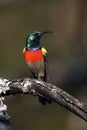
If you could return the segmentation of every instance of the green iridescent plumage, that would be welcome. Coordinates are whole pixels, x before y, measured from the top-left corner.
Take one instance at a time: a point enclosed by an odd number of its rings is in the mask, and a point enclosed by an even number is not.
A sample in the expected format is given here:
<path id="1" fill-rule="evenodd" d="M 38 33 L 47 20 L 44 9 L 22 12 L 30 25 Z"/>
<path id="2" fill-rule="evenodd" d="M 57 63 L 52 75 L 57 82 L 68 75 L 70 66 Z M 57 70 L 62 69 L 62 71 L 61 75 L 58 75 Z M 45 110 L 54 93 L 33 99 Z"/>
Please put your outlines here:
<path id="1" fill-rule="evenodd" d="M 31 50 L 35 48 L 41 48 L 40 39 L 40 35 L 39 37 L 40 33 L 36 31 L 36 32 L 31 33 L 27 36 L 26 41 L 26 48 L 27 50 Z"/>
<path id="2" fill-rule="evenodd" d="M 27 36 L 26 41 L 26 48 L 27 50 L 31 50 L 35 48 L 41 48 L 42 46 L 40 42 L 41 36 L 44 34 L 49 33 L 53 33 L 49 31 L 42 32 L 36 31 L 31 33 Z"/>

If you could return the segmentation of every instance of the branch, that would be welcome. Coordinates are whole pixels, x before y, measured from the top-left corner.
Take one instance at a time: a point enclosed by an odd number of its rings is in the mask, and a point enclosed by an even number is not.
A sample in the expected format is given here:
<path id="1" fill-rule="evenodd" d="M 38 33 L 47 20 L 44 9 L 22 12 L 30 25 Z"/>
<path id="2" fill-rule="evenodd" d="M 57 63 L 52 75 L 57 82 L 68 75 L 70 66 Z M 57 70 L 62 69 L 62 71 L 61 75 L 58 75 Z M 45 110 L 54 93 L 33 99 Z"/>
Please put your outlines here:
<path id="1" fill-rule="evenodd" d="M 7 106 L 4 104 L 3 103 L 1 100 L 0 109 L 0 130 L 10 130 L 10 117 L 7 112 Z M 0 97 L 0 99 L 1 99 L 1 98 Z M 3 99 L 2 98 L 2 100 L 3 100 Z"/>
<path id="2" fill-rule="evenodd" d="M 57 103 L 64 107 L 78 116 L 84 120 L 87 121 L 87 109 L 86 109 L 85 105 L 75 98 L 63 90 L 57 87 L 56 86 L 49 83 L 47 83 L 43 81 L 29 78 L 25 78 L 12 80 L 0 78 L 0 96 L 4 96 L 13 95 L 21 93 L 31 94 L 35 96 L 40 96 Z"/>

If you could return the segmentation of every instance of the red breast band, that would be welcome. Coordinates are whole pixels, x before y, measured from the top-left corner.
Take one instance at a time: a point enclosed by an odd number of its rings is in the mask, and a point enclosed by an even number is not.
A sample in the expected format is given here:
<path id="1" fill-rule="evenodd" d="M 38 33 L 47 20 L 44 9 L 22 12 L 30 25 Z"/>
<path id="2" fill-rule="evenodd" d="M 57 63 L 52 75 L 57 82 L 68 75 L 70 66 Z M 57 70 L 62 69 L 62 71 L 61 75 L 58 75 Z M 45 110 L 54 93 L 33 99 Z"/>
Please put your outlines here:
<path id="1" fill-rule="evenodd" d="M 24 55 L 26 62 L 35 62 L 39 61 L 43 59 L 42 51 L 40 50 L 25 50 L 24 53 Z"/>

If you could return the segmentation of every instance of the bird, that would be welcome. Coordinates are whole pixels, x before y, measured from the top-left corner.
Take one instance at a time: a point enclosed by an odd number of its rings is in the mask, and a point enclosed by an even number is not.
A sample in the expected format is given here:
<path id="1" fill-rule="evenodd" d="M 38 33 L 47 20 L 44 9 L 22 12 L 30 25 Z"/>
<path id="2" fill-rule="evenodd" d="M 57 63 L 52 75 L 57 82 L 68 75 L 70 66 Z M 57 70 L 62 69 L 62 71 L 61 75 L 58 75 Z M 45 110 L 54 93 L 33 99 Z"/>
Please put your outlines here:
<path id="1" fill-rule="evenodd" d="M 40 41 L 42 36 L 45 34 L 50 33 L 54 33 L 51 31 L 45 31 L 39 32 L 41 31 L 36 31 L 32 32 L 27 35 L 25 47 L 24 46 L 23 52 L 26 63 L 28 66 L 34 78 L 40 80 L 47 82 L 49 78 L 48 73 L 48 64 L 47 55 L 47 51 L 43 46 L 41 43 L 41 41 Z M 46 97 L 40 96 L 39 97 L 39 101 L 42 105 L 46 105 L 47 103 L 51 104 L 52 102 L 51 100 L 44 98 Z"/>

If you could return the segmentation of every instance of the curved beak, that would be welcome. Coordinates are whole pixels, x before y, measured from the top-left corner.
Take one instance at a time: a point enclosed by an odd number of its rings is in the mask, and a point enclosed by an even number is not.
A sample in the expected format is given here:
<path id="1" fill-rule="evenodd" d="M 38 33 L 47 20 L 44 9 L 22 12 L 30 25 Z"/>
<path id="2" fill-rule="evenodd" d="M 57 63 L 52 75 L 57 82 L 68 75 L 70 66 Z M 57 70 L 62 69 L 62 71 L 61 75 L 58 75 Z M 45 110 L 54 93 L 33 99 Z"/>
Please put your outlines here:
<path id="1" fill-rule="evenodd" d="M 40 32 L 39 36 L 41 37 L 43 34 L 50 33 L 54 33 L 51 31 L 43 31 L 45 32 Z"/>

